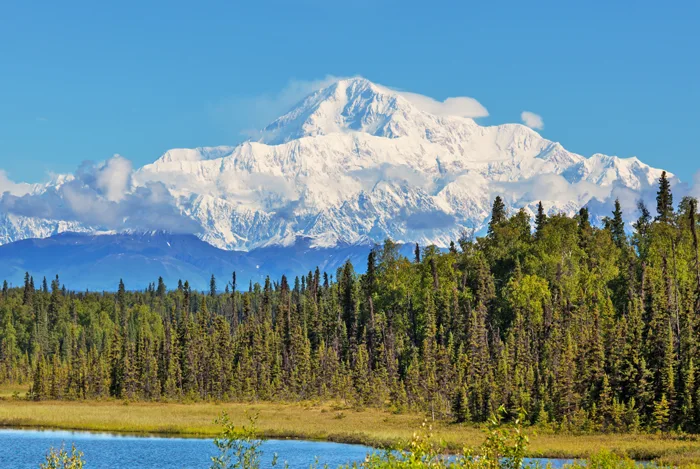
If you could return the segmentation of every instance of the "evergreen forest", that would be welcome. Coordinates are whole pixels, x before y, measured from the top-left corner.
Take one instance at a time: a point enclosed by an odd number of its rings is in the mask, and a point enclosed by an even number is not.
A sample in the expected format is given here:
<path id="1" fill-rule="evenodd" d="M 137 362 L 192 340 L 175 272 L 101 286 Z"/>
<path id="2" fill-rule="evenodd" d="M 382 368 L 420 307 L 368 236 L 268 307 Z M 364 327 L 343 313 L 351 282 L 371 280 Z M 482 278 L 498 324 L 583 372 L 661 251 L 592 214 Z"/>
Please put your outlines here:
<path id="1" fill-rule="evenodd" d="M 22 286 L 11 289 L 5 281 L 0 297 L 0 383 L 27 383 L 29 400 L 70 399 L 285 401 L 319 400 L 343 402 L 348 405 L 423 412 L 432 418 L 464 422 L 484 422 L 502 406 L 515 415 L 522 409 L 532 423 L 582 431 L 700 431 L 700 383 L 695 368 L 700 361 L 700 250 L 698 244 L 698 209 L 696 200 L 687 197 L 676 204 L 665 172 L 659 180 L 656 207 L 638 206 L 638 219 L 626 227 L 619 201 L 602 223 L 592 223 L 585 207 L 575 216 L 545 213 L 541 203 L 533 221 L 523 209 L 510 214 L 500 196 L 494 201 L 487 234 L 478 238 L 465 235 L 445 250 L 417 246 L 413 258 L 400 257 L 397 245 L 389 241 L 371 251 L 360 276 L 349 262 L 335 272 L 314 271 L 249 285 L 237 285 L 235 272 L 229 279 L 212 278 L 210 292 L 193 291 L 185 279 L 173 286 L 158 280 L 143 290 L 129 290 L 122 281 L 114 293 L 73 291 L 56 279 L 35 279 L 28 273 Z"/>

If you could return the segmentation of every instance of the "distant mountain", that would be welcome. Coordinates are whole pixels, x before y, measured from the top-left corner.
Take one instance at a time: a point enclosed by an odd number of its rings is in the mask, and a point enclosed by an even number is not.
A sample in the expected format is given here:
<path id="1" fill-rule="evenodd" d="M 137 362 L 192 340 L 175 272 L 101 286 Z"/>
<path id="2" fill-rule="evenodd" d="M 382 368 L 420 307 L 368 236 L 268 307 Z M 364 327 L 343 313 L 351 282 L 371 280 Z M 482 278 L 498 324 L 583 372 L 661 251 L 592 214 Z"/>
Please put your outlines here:
<path id="1" fill-rule="evenodd" d="M 37 285 L 44 276 L 50 280 L 58 274 L 61 282 L 71 289 L 96 291 L 116 289 L 122 277 L 128 289 L 145 289 L 150 282 L 155 282 L 161 275 L 169 288 L 175 288 L 179 279 L 188 280 L 193 288 L 208 291 L 211 274 L 215 275 L 222 291 L 232 274 L 236 270 L 239 289 L 247 289 L 250 281 L 263 283 L 266 275 L 277 281 L 284 274 L 290 277 L 290 283 L 295 276 L 305 274 L 317 267 L 335 277 L 335 271 L 349 259 L 359 273 L 364 271 L 371 245 L 341 245 L 331 248 L 312 248 L 308 239 L 298 239 L 293 245 L 264 247 L 247 252 L 222 250 L 212 246 L 193 235 L 175 235 L 166 233 L 94 235 L 67 232 L 44 239 L 28 239 L 0 246 L 0 281 L 5 279 L 15 285 L 21 285 L 26 271 L 33 276 Z M 404 255 L 410 255 L 413 246 L 403 247 Z"/>
<path id="2" fill-rule="evenodd" d="M 262 130 L 258 141 L 249 141 L 237 146 L 171 150 L 133 173 L 130 191 L 135 194 L 147 187 L 163 187 L 177 212 L 199 228 L 199 238 L 221 249 L 251 250 L 271 246 L 294 246 L 299 237 L 307 239 L 312 247 L 329 247 L 380 242 L 387 238 L 406 243 L 434 244 L 445 247 L 465 229 L 481 230 L 487 222 L 494 195 L 502 195 L 510 208 L 525 207 L 531 214 L 540 199 L 548 211 L 572 213 L 590 202 L 602 212 L 609 210 L 603 203 L 621 194 L 629 201 L 650 189 L 662 172 L 632 158 L 625 159 L 598 154 L 589 158 L 570 152 L 521 124 L 509 124 L 485 127 L 468 118 L 430 114 L 401 94 L 361 78 L 342 79 L 314 93 Z M 68 230 L 94 232 L 106 227 L 64 219 L 65 206 L 71 205 L 76 190 L 60 192 L 61 185 L 70 182 L 70 177 L 64 177 L 44 186 L 33 188 L 33 194 L 45 194 L 46 204 L 58 204 L 61 210 L 48 211 L 43 202 L 35 205 L 15 203 L 0 215 L 0 243 L 45 236 Z M 163 194 L 150 193 L 148 201 L 165 201 Z M 108 182 L 99 181 L 109 191 Z"/>

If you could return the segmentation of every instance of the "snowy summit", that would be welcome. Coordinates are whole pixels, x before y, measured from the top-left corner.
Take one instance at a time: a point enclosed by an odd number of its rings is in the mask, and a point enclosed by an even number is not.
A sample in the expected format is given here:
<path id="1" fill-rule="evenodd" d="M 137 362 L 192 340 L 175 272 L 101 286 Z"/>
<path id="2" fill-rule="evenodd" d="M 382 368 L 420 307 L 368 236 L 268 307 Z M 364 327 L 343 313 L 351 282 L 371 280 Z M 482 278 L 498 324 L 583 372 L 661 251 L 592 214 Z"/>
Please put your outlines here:
<path id="1" fill-rule="evenodd" d="M 620 194 L 640 194 L 653 186 L 661 172 L 633 158 L 624 159 L 598 154 L 589 158 L 570 152 L 520 123 L 483 127 L 470 118 L 429 113 L 408 96 L 360 78 L 342 79 L 313 93 L 262 130 L 258 139 L 245 142 L 237 146 L 170 150 L 154 162 L 132 172 L 130 192 L 160 184 L 168 190 L 177 211 L 200 228 L 199 237 L 218 248 L 244 250 L 278 244 L 292 244 L 298 236 L 311 237 L 315 246 L 327 247 L 349 243 L 381 242 L 388 237 L 396 241 L 446 246 L 466 229 L 481 230 L 487 222 L 493 197 L 500 194 L 511 209 L 525 207 L 530 213 L 541 199 L 547 211 L 572 213 L 595 199 L 602 204 Z M 0 242 L 4 243 L 24 238 L 46 236 L 61 230 L 94 231 L 105 228 L 69 220 L 55 220 L 0 213 Z M 51 194 L 62 181 L 56 181 L 39 189 Z"/>

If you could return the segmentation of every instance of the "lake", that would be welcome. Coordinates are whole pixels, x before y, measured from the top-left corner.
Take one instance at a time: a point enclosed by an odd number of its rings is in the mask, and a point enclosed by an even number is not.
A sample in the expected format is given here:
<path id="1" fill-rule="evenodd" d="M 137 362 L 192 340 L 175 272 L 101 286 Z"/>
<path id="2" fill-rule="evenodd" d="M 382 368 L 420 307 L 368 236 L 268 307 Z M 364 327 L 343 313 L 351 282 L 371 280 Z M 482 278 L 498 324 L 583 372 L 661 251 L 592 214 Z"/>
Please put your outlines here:
<path id="1" fill-rule="evenodd" d="M 87 469 L 207 469 L 210 465 L 210 457 L 216 454 L 216 449 L 211 439 L 128 436 L 112 434 L 64 431 L 0 429 L 0 468 L 25 469 L 38 469 L 50 447 L 59 448 L 64 442 L 68 450 L 73 442 L 84 455 Z M 262 444 L 263 458 L 263 467 L 268 467 L 273 455 L 277 452 L 279 459 L 278 467 L 283 468 L 285 461 L 290 469 L 308 469 L 317 457 L 321 468 L 326 464 L 333 469 L 342 464 L 362 461 L 372 448 L 358 445 L 292 440 L 267 440 Z M 561 467 L 565 460 L 548 460 L 556 467 Z"/>
<path id="2" fill-rule="evenodd" d="M 60 447 L 64 442 L 68 450 L 72 442 L 83 452 L 87 469 L 150 469 L 209 468 L 210 457 L 217 454 L 212 439 L 176 438 L 128 436 L 100 433 L 2 429 L 0 433 L 0 468 L 27 469 L 38 469 L 50 447 Z M 279 455 L 279 468 L 283 467 L 284 461 L 288 462 L 290 469 L 307 469 L 317 456 L 322 466 L 326 463 L 333 467 L 350 462 L 363 460 L 371 448 L 365 446 L 307 441 L 283 440 L 266 440 L 262 446 L 264 467 L 268 467 L 274 453 Z"/>

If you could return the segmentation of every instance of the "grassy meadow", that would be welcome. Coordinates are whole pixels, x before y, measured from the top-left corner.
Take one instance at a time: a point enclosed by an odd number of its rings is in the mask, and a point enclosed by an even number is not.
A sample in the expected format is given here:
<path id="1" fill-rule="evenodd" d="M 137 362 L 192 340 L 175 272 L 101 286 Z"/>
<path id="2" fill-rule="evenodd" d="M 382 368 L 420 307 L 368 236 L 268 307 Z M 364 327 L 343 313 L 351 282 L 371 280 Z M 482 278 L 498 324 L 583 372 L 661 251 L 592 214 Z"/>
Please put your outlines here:
<path id="1" fill-rule="evenodd" d="M 0 387 L 0 426 L 13 427 L 68 429 L 125 433 L 199 437 L 213 437 L 219 433 L 220 427 L 213 422 L 225 410 L 234 423 L 240 425 L 248 423 L 248 415 L 258 414 L 257 427 L 265 437 L 306 439 L 365 444 L 378 447 L 393 445 L 409 440 L 425 419 L 423 414 L 397 414 L 375 409 L 356 410 L 329 403 L 184 403 L 103 401 L 49 401 L 33 402 L 11 397 L 16 392 L 24 393 L 26 389 L 15 387 Z M 528 433 L 530 437 L 529 456 L 579 458 L 607 450 L 639 460 L 655 460 L 671 464 L 689 464 L 700 463 L 700 439 L 694 436 L 672 436 L 641 434 L 597 434 L 575 435 L 543 432 L 531 427 Z M 484 434 L 481 428 L 444 422 L 433 422 L 433 434 L 452 449 L 478 446 L 483 440 Z"/>

